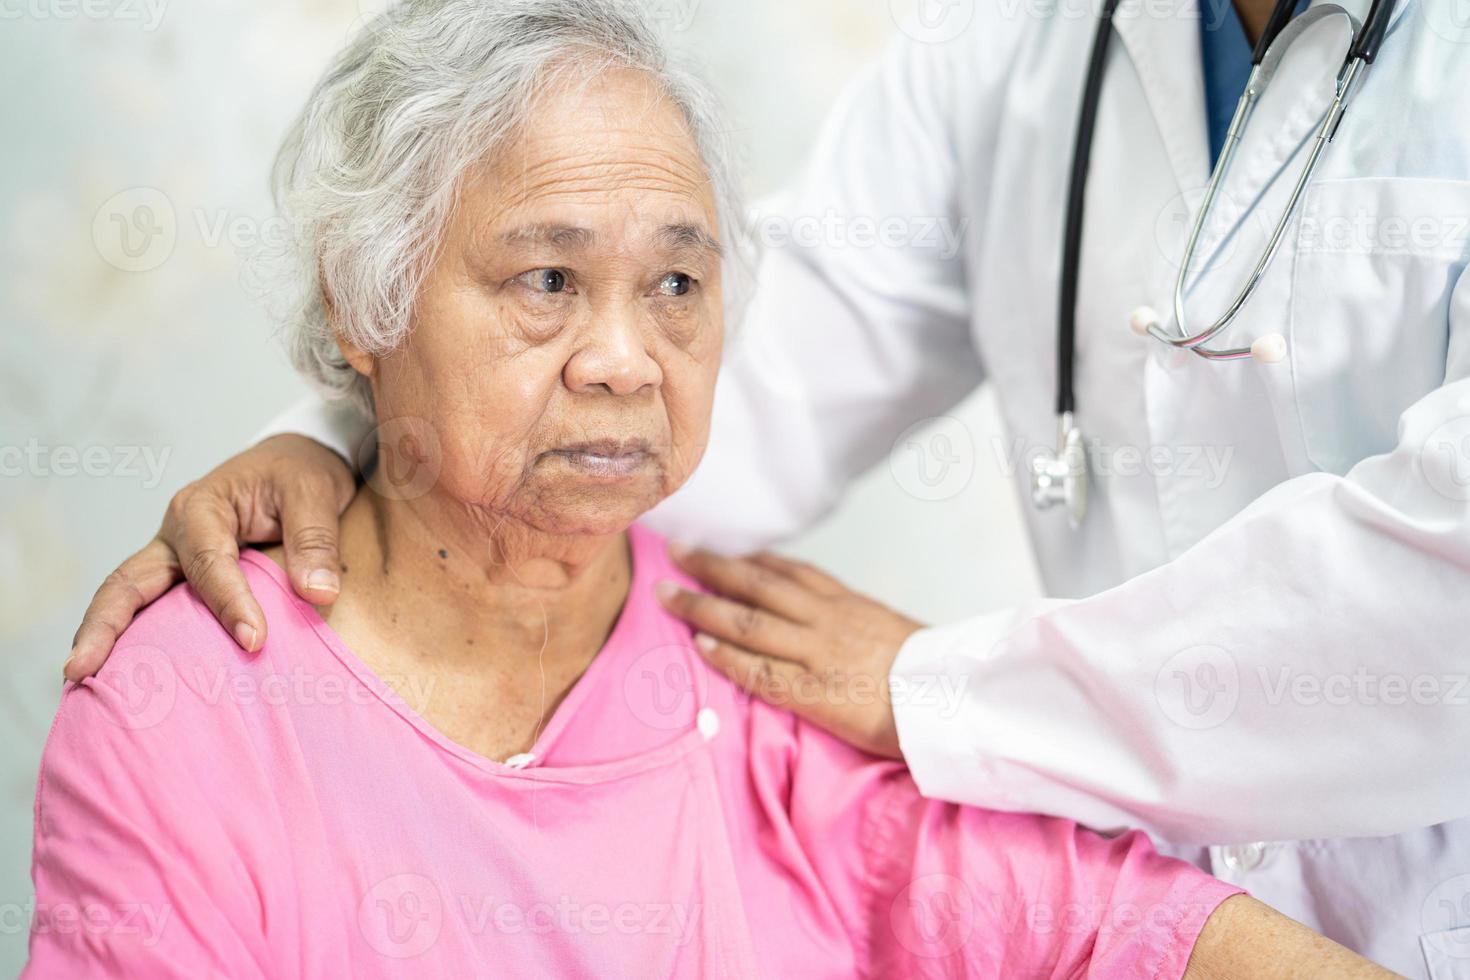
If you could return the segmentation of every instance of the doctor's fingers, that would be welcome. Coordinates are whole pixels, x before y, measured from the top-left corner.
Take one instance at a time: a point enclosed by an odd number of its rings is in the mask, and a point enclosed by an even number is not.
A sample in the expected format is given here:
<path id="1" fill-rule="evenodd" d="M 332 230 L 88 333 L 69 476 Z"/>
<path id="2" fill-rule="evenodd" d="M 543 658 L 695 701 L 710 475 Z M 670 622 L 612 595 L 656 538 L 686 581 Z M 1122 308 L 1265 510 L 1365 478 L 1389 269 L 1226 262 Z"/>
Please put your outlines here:
<path id="1" fill-rule="evenodd" d="M 879 683 L 863 684 L 864 675 L 829 669 L 817 672 L 798 662 L 763 655 L 701 633 L 695 639 L 701 655 L 733 683 L 766 703 L 791 712 L 845 742 L 874 756 L 902 759 L 891 702 L 886 695 L 886 687 Z"/>
<path id="2" fill-rule="evenodd" d="M 287 573 L 299 596 L 315 605 L 330 605 L 336 601 L 341 589 L 341 563 L 338 542 L 340 515 L 351 501 L 355 488 L 350 480 L 344 489 L 327 478 L 307 477 L 291 482 L 279 507 L 282 536 Z"/>
<path id="3" fill-rule="evenodd" d="M 710 552 L 670 545 L 669 553 L 679 566 L 714 592 L 800 623 L 810 621 L 819 612 L 820 600 L 807 585 L 773 564 L 767 564 L 757 558 L 728 558 Z"/>
<path id="4" fill-rule="evenodd" d="M 335 602 L 340 591 L 340 557 L 338 543 L 340 517 L 357 492 L 355 477 L 343 457 L 308 437 L 288 434 L 272 437 L 224 464 L 204 480 L 212 491 L 228 494 L 238 514 L 241 531 L 239 540 L 246 542 L 281 541 L 284 546 L 286 571 L 297 594 L 318 607 Z"/>
<path id="5" fill-rule="evenodd" d="M 256 652 L 263 645 L 266 634 L 265 617 L 250 589 L 239 563 L 239 539 L 242 524 L 253 519 L 247 514 L 242 517 L 232 498 L 206 483 L 192 485 L 181 490 L 170 503 L 160 537 L 177 552 L 177 560 L 186 578 L 208 608 L 240 647 L 248 652 Z"/>
<path id="6" fill-rule="evenodd" d="M 769 552 L 761 552 L 751 556 L 748 560 L 759 566 L 798 582 L 817 595 L 831 597 L 849 592 L 849 588 L 836 578 L 817 567 L 808 563 L 788 558 Z"/>
<path id="7" fill-rule="evenodd" d="M 671 545 L 669 551 L 680 568 L 711 590 L 729 598 L 799 623 L 809 622 L 817 614 L 819 602 L 807 584 L 787 574 L 786 570 L 753 558 L 731 558 L 700 550 Z"/>
<path id="8" fill-rule="evenodd" d="M 723 597 L 687 591 L 670 582 L 661 582 L 655 592 L 665 608 L 700 632 L 758 654 L 789 661 L 804 662 L 803 654 L 812 639 L 803 628 L 771 612 Z"/>
<path id="9" fill-rule="evenodd" d="M 156 537 L 149 545 L 126 560 L 106 578 L 92 599 L 75 634 L 70 655 L 63 668 L 65 680 L 78 682 L 97 673 L 106 661 L 121 634 L 131 623 L 138 611 L 167 592 L 182 575 L 173 548 Z"/>
<path id="10" fill-rule="evenodd" d="M 796 661 L 756 653 L 737 645 L 719 640 L 705 633 L 697 633 L 696 643 L 702 656 L 714 667 L 740 688 L 766 702 L 795 710 L 790 694 L 804 685 L 812 676 L 804 665 Z"/>

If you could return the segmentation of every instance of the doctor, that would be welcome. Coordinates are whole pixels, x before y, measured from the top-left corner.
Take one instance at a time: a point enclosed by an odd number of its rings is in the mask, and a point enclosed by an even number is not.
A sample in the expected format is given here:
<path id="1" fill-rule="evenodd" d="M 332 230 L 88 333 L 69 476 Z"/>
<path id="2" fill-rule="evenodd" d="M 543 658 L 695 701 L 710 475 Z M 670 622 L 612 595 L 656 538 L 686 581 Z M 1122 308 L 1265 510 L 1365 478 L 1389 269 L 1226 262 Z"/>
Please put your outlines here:
<path id="1" fill-rule="evenodd" d="M 1331 937 L 1410 977 L 1470 977 L 1470 235 L 1470 21 L 1455 0 L 1397 0 L 1382 41 L 1255 289 L 1207 348 L 1255 348 L 1258 357 L 1219 361 L 1159 340 L 1181 334 L 1172 296 L 1187 236 L 1249 68 L 1251 39 L 1267 29 L 1271 0 L 1199 6 L 1191 0 L 1127 0 L 1100 44 L 1095 4 L 954 2 L 916 28 L 842 98 L 780 214 L 910 229 L 873 240 L 766 241 L 753 303 L 722 380 L 710 453 L 691 485 L 656 515 L 660 530 L 709 547 L 681 560 L 724 598 L 671 594 L 665 601 L 703 631 L 707 656 L 744 682 L 874 751 L 903 755 L 926 794 L 989 807 L 1061 814 L 1100 828 L 1142 826 L 1206 868 Z M 943 414 L 983 382 L 995 386 L 1007 428 L 1043 459 L 1058 446 L 1058 408 L 1072 408 L 1091 476 L 1085 509 L 1059 478 L 1027 519 L 1051 601 L 925 629 L 805 567 L 716 557 L 773 543 L 810 525 L 916 421 Z M 353 491 L 345 465 L 366 433 L 342 410 L 314 404 L 278 422 L 275 436 L 177 495 L 159 537 L 110 578 L 90 607 L 66 674 L 92 674 L 131 615 L 185 573 L 247 649 L 263 643 L 266 626 L 233 561 L 238 542 L 284 537 L 297 589 L 320 604 L 335 595 L 335 515 Z M 1192 334 L 1229 310 L 1287 208 L 1368 0 L 1298 15 L 1199 239 L 1181 303 Z M 1064 234 L 1090 58 L 1099 55 L 1096 119 L 1079 207 L 1076 276 L 1064 275 Z M 892 699 L 845 696 L 838 680 L 892 676 Z M 1075 292 L 1075 351 L 1067 358 L 1058 327 Z M 965 228 L 961 247 L 949 249 L 932 228 Z M 1017 491 L 1033 497 L 1033 472 L 1020 465 Z"/>

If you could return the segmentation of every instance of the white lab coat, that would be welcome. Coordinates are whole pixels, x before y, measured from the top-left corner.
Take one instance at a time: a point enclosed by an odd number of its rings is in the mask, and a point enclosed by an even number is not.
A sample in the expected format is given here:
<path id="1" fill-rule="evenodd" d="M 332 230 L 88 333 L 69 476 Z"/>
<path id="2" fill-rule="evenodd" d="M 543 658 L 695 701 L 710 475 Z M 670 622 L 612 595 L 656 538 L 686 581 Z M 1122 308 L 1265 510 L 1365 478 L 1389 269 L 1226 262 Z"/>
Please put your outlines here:
<path id="1" fill-rule="evenodd" d="M 1026 517 L 1050 601 L 922 631 L 903 649 L 893 673 L 909 693 L 896 706 L 904 752 L 925 794 L 978 805 L 1065 815 L 1099 828 L 1144 826 L 1178 852 L 1305 923 L 1410 977 L 1470 977 L 1470 491 L 1470 14 L 1462 0 L 1400 0 L 1391 31 L 1260 290 L 1222 340 L 1233 347 L 1274 332 L 1289 340 L 1284 362 L 1211 364 L 1131 334 L 1130 313 L 1143 304 L 1167 312 L 1184 232 L 1209 168 L 1196 14 L 1189 0 L 1151 0 L 1121 8 L 1100 109 L 1087 204 L 1078 322 L 1077 399 L 1095 470 L 1090 515 L 1074 532 L 1059 509 Z M 1084 5 L 977 2 L 971 27 L 946 44 L 904 40 L 850 88 L 825 127 L 805 176 L 767 214 L 809 216 L 832 230 L 818 247 L 767 242 L 755 298 L 726 360 L 709 455 L 689 486 L 652 515 L 662 531 L 735 551 L 771 543 L 809 526 L 917 420 L 941 415 L 985 381 L 995 386 L 1009 435 L 1034 448 L 1053 445 L 1057 301 L 1063 212 L 1076 120 L 1095 21 Z M 1259 252 L 1327 101 L 1349 34 L 1340 16 L 1303 33 L 1253 120 L 1187 304 L 1197 322 L 1223 309 Z M 347 450 L 362 437 L 362 424 L 318 404 L 276 422 Z M 861 241 L 851 221 L 905 218 L 907 240 Z M 979 448 L 981 465 L 1006 465 L 1011 445 Z M 964 225 L 963 245 L 951 256 L 941 230 Z M 964 693 L 957 703 L 931 696 L 939 680 Z"/>

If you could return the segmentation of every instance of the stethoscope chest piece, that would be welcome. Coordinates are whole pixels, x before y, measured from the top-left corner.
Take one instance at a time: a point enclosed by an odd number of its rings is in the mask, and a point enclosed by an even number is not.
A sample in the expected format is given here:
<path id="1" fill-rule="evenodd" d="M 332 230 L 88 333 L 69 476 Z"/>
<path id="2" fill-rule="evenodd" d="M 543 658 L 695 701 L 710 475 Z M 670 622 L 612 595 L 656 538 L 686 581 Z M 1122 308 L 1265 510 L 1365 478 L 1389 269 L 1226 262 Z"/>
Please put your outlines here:
<path id="1" fill-rule="evenodd" d="M 1043 452 L 1032 460 L 1032 484 L 1033 502 L 1038 509 L 1045 510 L 1057 506 L 1065 507 L 1072 529 L 1080 527 L 1086 515 L 1088 501 L 1089 475 L 1084 440 L 1070 413 L 1065 413 L 1058 419 L 1058 440 L 1056 450 Z"/>

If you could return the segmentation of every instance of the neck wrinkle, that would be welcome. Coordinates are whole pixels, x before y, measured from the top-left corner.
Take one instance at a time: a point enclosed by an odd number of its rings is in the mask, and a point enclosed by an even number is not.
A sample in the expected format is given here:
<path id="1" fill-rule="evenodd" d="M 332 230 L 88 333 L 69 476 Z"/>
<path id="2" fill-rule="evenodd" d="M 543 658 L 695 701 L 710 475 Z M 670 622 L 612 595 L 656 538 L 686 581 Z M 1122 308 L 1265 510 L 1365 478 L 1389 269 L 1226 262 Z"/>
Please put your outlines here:
<path id="1" fill-rule="evenodd" d="M 460 505 L 439 506 L 430 495 L 410 501 L 388 500 L 365 488 L 343 518 L 343 548 L 377 581 L 370 586 L 389 603 L 407 602 L 436 609 L 436 615 L 457 620 L 467 632 L 501 632 L 514 625 L 537 634 L 546 626 L 605 634 L 621 610 L 631 579 L 630 546 L 625 535 L 574 536 L 550 535 L 520 523 Z"/>

